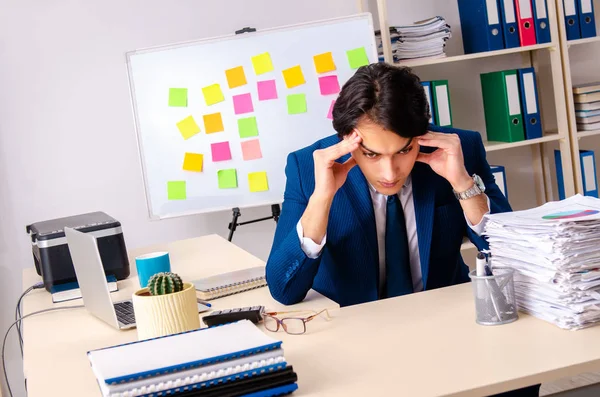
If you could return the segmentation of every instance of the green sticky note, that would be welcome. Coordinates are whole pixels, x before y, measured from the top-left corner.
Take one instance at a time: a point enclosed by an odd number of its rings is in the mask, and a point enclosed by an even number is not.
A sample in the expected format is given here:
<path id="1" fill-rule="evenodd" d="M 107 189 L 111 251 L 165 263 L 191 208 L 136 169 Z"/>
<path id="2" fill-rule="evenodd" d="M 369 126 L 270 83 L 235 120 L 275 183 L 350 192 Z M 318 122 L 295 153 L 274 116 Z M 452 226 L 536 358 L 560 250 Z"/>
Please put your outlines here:
<path id="1" fill-rule="evenodd" d="M 186 181 L 169 181 L 167 186 L 168 194 L 168 200 L 186 200 Z"/>
<path id="2" fill-rule="evenodd" d="M 258 130 L 257 126 L 256 117 L 252 117 L 242 118 L 238 119 L 238 126 L 239 134 L 240 138 L 246 138 L 251 137 L 258 136 Z"/>
<path id="3" fill-rule="evenodd" d="M 287 96 L 288 114 L 298 114 L 307 112 L 307 107 L 305 94 L 293 94 Z"/>
<path id="4" fill-rule="evenodd" d="M 236 169 L 225 169 L 223 170 L 219 170 L 217 174 L 218 174 L 218 185 L 220 189 L 237 188 L 237 174 Z"/>
<path id="5" fill-rule="evenodd" d="M 351 68 L 356 69 L 362 66 L 369 64 L 368 56 L 364 47 L 353 49 L 347 51 L 347 57 Z"/>
<path id="6" fill-rule="evenodd" d="M 187 88 L 169 88 L 169 99 L 168 104 L 172 107 L 187 107 Z"/>

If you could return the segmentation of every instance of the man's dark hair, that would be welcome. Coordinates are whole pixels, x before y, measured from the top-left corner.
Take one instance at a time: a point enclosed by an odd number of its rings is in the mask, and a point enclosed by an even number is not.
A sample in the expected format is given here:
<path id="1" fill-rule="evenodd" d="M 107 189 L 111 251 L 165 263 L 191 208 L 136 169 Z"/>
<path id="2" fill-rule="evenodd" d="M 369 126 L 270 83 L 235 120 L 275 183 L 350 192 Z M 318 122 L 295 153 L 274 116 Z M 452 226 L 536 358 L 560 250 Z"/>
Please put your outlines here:
<path id="1" fill-rule="evenodd" d="M 351 133 L 363 115 L 378 125 L 405 138 L 411 138 L 425 134 L 429 123 L 430 115 L 429 105 L 422 85 L 419 78 L 408 68 L 402 68 L 383 63 L 375 63 L 360 68 L 344 85 L 332 111 L 333 121 L 333 127 L 341 138 Z"/>

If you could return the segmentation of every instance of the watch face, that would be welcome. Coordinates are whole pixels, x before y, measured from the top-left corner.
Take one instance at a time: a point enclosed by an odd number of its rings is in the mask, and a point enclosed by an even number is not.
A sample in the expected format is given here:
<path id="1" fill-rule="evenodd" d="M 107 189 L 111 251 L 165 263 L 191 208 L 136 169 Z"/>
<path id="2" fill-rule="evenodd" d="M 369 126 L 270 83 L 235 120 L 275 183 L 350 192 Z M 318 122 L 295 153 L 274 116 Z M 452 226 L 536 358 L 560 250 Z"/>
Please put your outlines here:
<path id="1" fill-rule="evenodd" d="M 486 191 L 485 190 L 485 186 L 482 180 L 478 175 L 474 174 L 473 177 L 475 183 L 482 192 Z"/>

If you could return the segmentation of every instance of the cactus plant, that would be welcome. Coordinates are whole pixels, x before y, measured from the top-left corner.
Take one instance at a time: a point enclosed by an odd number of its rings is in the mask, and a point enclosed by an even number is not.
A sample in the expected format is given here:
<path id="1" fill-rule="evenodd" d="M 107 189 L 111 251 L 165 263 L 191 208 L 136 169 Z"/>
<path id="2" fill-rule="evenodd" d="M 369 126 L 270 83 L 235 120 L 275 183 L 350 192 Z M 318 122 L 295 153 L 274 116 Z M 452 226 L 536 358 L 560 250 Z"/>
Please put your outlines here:
<path id="1" fill-rule="evenodd" d="M 150 294 L 154 296 L 159 295 L 164 295 L 173 293 L 178 292 L 183 290 L 183 283 L 179 275 L 175 273 L 169 272 L 161 272 L 154 275 L 149 279 L 148 283 L 148 287 Z"/>

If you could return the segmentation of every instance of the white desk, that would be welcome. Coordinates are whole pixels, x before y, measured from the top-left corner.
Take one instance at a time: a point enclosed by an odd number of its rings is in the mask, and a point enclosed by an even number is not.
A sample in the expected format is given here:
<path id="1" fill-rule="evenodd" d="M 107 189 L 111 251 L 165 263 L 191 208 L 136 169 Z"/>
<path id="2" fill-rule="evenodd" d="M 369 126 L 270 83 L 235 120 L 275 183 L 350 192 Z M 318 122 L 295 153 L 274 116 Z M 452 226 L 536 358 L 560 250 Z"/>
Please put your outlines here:
<path id="1" fill-rule="evenodd" d="M 600 369 L 600 327 L 577 331 L 566 331 L 524 314 L 515 323 L 494 327 L 479 326 L 475 323 L 471 284 L 466 284 L 332 311 L 333 319 L 328 322 L 318 318 L 307 324 L 308 333 L 301 336 L 265 332 L 282 340 L 286 358 L 298 375 L 299 389 L 294 396 L 345 396 L 383 395 L 430 396 L 482 396 Z M 99 396 L 99 391 L 85 355 L 87 350 L 137 339 L 135 331 L 117 331 L 92 318 L 82 309 L 37 315 L 25 321 L 25 368 L 30 396 Z M 172 254 L 172 268 L 186 278 L 256 265 L 262 262 L 218 237 L 211 236 L 172 244 L 166 247 Z M 261 304 L 273 309 L 282 308 L 271 299 L 267 289 L 261 289 L 216 300 L 214 308 Z M 25 312 L 52 306 L 49 295 L 43 291 L 36 291 L 25 299 Z M 326 307 L 335 308 L 336 304 L 314 292 L 300 306 L 316 309 Z M 126 297 L 134 289 L 137 279 L 122 282 L 120 297 Z M 39 280 L 33 269 L 25 270 L 24 285 L 28 286 Z M 132 252 L 136 254 L 149 249 Z"/>

